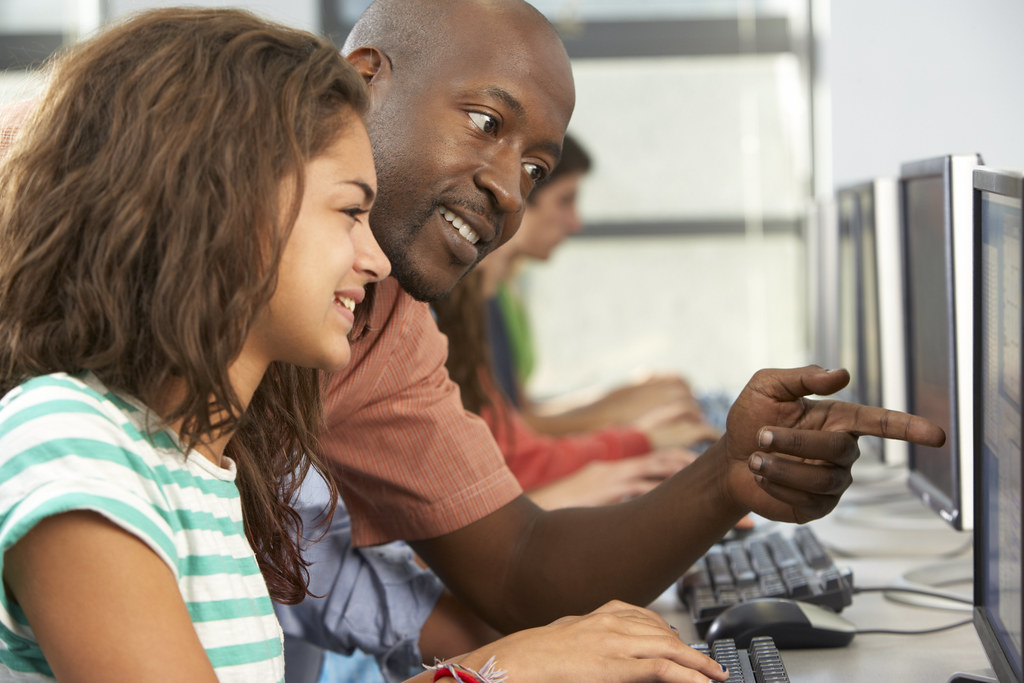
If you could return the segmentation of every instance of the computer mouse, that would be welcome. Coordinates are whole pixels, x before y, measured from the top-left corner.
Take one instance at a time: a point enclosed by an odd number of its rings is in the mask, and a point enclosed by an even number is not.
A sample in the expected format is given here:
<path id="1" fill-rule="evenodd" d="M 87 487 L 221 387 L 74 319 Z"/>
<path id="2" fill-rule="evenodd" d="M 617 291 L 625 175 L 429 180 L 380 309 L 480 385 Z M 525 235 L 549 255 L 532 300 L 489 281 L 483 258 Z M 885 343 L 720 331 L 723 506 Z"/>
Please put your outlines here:
<path id="1" fill-rule="evenodd" d="M 753 637 L 765 635 L 772 637 L 779 649 L 823 648 L 846 646 L 851 642 L 857 630 L 851 622 L 829 609 L 810 603 L 784 598 L 758 598 L 741 602 L 731 606 L 716 617 L 709 626 L 704 639 L 709 642 L 722 638 L 732 638 L 738 648 L 746 649 Z"/>

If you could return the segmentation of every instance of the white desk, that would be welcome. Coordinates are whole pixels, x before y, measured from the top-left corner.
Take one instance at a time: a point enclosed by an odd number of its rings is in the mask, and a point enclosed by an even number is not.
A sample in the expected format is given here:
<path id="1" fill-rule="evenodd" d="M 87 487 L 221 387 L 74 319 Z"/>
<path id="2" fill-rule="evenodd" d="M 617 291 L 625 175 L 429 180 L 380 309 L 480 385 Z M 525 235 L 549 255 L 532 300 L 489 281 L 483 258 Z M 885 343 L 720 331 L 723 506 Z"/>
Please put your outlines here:
<path id="1" fill-rule="evenodd" d="M 955 556 L 962 562 L 970 559 L 970 534 L 955 531 L 911 497 L 901 480 L 879 481 L 876 475 L 871 483 L 855 485 L 830 517 L 812 523 L 817 536 L 832 550 L 836 563 L 853 569 L 854 587 L 895 585 L 905 571 Z M 988 661 L 972 624 L 947 631 L 924 635 L 857 635 L 849 646 L 840 648 L 782 651 L 783 659 L 792 681 L 812 683 L 945 683 L 954 672 L 987 670 Z M 852 604 L 841 613 L 860 629 L 922 630 L 970 618 L 970 612 L 907 605 L 892 601 L 880 593 L 854 594 Z M 699 640 L 687 614 L 672 591 L 668 591 L 652 606 L 679 630 L 684 642 Z M 948 587 L 970 597 L 969 584 Z M 880 497 L 895 499 L 879 504 Z"/>

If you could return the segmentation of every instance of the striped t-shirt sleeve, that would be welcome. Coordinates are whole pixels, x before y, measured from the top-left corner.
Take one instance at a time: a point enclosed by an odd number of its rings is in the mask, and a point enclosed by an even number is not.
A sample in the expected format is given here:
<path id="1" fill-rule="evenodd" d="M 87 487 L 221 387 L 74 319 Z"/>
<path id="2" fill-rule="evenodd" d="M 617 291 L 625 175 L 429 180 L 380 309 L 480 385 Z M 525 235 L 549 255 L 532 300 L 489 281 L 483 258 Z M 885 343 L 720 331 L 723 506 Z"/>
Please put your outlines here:
<path id="1" fill-rule="evenodd" d="M 159 489 L 151 466 L 129 447 L 124 427 L 111 420 L 98 397 L 94 400 L 70 378 L 42 377 L 11 392 L 0 405 L 0 552 L 4 553 L 45 517 L 74 510 L 93 510 L 142 540 L 168 564 L 177 577 L 177 559 L 168 514 L 152 502 Z M 4 592 L 0 597 L 0 632 L 8 647 L 0 652 L 0 662 L 15 671 L 34 670 L 45 675 L 52 675 L 44 661 L 39 660 L 33 636 L 24 616 Z M 0 553 L 0 572 L 4 555 Z"/>
<path id="2" fill-rule="evenodd" d="M 221 680 L 278 681 L 284 673 L 279 629 L 254 556 L 245 539 L 235 478 L 193 452 L 186 463 L 169 433 L 143 434 L 138 424 L 140 410 L 97 387 L 63 374 L 32 379 L 0 401 L 0 552 L 5 552 L 44 517 L 73 510 L 93 510 L 146 543 L 172 570 L 201 640 Z M 0 679 L 5 667 L 12 675 L 52 676 L 22 612 L 5 595 L 0 595 Z"/>

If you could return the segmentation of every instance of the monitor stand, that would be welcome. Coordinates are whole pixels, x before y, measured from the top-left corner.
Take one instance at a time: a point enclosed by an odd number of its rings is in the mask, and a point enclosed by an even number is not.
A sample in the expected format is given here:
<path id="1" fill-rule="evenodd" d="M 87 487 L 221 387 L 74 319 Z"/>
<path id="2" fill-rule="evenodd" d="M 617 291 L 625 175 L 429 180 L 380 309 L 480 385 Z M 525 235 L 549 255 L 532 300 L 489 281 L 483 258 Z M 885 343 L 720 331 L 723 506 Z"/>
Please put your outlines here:
<path id="1" fill-rule="evenodd" d="M 973 576 L 973 559 L 969 557 L 950 559 L 909 570 L 895 583 L 899 587 L 919 590 L 935 594 L 931 595 L 896 590 L 884 592 L 885 597 L 892 601 L 916 606 L 967 612 L 973 611 L 972 596 L 970 592 Z M 948 586 L 964 585 L 968 588 L 962 593 L 944 590 Z M 949 599 L 941 596 L 950 595 Z"/>
<path id="2" fill-rule="evenodd" d="M 999 683 L 992 670 L 977 672 L 958 672 L 954 674 L 948 679 L 947 683 Z"/>

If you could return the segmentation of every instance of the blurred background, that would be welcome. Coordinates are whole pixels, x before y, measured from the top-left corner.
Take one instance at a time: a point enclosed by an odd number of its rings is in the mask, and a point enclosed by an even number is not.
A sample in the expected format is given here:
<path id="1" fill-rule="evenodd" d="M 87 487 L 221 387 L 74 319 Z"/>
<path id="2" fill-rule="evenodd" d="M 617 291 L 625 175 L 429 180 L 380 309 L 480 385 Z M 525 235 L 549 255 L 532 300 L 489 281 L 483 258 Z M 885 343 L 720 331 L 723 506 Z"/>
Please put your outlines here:
<path id="1" fill-rule="evenodd" d="M 523 276 L 538 347 L 537 369 L 529 389 L 538 396 L 612 385 L 653 371 L 682 372 L 702 391 L 736 392 L 757 368 L 828 361 L 815 357 L 815 237 L 836 186 L 898 172 L 901 162 L 953 153 L 980 152 L 987 164 L 1024 168 L 1024 92 L 1019 75 L 1023 54 L 1024 1 L 1009 0 L 533 0 L 560 30 L 574 64 L 578 102 L 569 128 L 592 154 L 596 167 L 584 182 L 580 201 L 585 230 L 557 251 L 551 261 L 531 267 Z M 339 44 L 369 0 L 210 0 L 188 3 L 153 0 L 0 0 L 0 101 L 31 97 L 43 80 L 35 69 L 56 49 L 131 11 L 170 3 L 244 7 L 283 22 L 329 36 Z"/>

